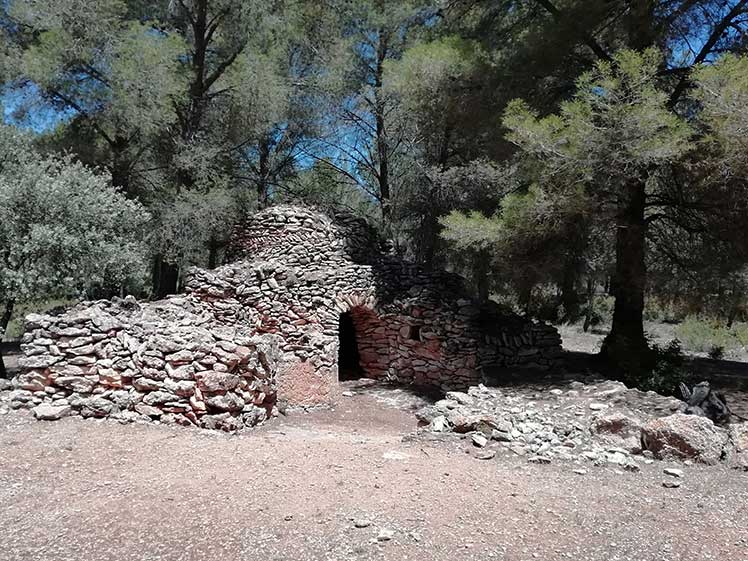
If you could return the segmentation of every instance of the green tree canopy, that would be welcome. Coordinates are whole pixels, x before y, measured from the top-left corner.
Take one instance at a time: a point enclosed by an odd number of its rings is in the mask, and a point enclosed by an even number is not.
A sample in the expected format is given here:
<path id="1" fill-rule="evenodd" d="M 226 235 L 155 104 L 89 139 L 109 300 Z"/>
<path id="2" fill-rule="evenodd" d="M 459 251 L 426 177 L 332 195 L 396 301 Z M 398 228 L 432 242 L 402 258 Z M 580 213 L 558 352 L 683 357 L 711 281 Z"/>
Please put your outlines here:
<path id="1" fill-rule="evenodd" d="M 127 198 L 112 186 L 109 175 L 96 172 L 69 158 L 41 157 L 32 150 L 27 139 L 8 127 L 1 127 L 0 134 L 2 150 L 0 157 L 0 301 L 1 307 L 0 330 L 5 331 L 16 302 L 38 302 L 53 298 L 82 297 L 94 290 L 143 281 L 145 249 L 141 237 L 149 216 L 140 204 Z"/>

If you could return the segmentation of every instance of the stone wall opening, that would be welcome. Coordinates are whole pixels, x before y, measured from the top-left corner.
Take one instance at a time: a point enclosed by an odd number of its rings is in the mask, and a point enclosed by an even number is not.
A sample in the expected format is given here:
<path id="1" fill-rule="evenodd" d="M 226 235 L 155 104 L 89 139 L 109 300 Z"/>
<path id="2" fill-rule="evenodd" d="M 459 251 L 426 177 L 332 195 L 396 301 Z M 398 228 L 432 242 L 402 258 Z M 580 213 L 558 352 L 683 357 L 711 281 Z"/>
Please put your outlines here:
<path id="1" fill-rule="evenodd" d="M 338 361 L 338 377 L 339 381 L 355 380 L 361 378 L 364 374 L 360 361 L 356 329 L 353 317 L 351 312 L 345 312 L 340 315 L 338 332 L 339 336 Z"/>

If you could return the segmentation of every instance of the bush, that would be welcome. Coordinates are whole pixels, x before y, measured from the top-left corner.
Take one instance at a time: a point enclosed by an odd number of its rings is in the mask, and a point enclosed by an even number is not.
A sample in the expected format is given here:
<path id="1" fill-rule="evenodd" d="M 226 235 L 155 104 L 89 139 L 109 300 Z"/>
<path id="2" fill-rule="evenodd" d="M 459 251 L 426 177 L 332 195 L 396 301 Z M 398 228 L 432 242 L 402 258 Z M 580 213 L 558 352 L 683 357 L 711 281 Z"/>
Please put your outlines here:
<path id="1" fill-rule="evenodd" d="M 638 348 L 633 348 L 620 340 L 615 344 L 608 343 L 608 347 L 603 350 L 613 366 L 613 375 L 628 386 L 637 388 L 643 391 L 653 391 L 665 395 L 678 395 L 679 383 L 687 380 L 687 374 L 684 368 L 684 357 L 680 343 L 677 339 L 672 341 L 663 347 L 648 340 L 646 349 Z"/>
<path id="2" fill-rule="evenodd" d="M 672 302 L 663 302 L 655 298 L 647 298 L 645 302 L 644 313 L 644 320 L 655 323 L 676 323 L 686 314 L 680 314 Z"/>
<path id="3" fill-rule="evenodd" d="M 700 319 L 694 316 L 689 316 L 675 328 L 676 335 L 686 350 L 693 352 L 709 353 L 716 348 L 721 348 L 723 354 L 745 345 L 739 340 L 737 328 L 729 329 L 715 320 Z M 744 326 L 740 331 L 740 337 L 748 340 L 748 330 Z"/>
<path id="4" fill-rule="evenodd" d="M 585 327 L 595 327 L 601 325 L 610 325 L 612 321 L 615 299 L 610 296 L 598 296 L 593 297 L 589 306 L 584 312 L 589 319 L 585 321 Z"/>
<path id="5" fill-rule="evenodd" d="M 740 347 L 744 348 L 748 347 L 748 323 L 738 323 L 733 325 L 732 330 L 731 330 L 737 340 Z"/>
<path id="6" fill-rule="evenodd" d="M 653 391 L 665 395 L 678 395 L 680 382 L 686 381 L 688 376 L 684 368 L 684 358 L 680 342 L 676 339 L 671 341 L 666 346 L 662 347 L 655 344 L 652 345 L 652 366 L 649 372 L 642 372 L 635 386 L 644 391 Z"/>

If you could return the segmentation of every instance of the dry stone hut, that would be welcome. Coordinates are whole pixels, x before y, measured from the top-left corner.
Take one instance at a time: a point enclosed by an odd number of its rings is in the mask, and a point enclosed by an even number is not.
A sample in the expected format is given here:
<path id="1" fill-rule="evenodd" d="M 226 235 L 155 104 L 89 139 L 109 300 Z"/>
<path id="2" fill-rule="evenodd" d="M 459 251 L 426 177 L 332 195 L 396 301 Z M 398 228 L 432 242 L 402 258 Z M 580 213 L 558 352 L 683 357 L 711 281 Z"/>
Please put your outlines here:
<path id="1" fill-rule="evenodd" d="M 194 269 L 189 272 L 185 294 L 154 303 L 139 303 L 132 299 L 85 303 L 60 316 L 29 316 L 24 341 L 25 371 L 14 380 L 16 406 L 36 407 L 37 416 L 53 417 L 74 412 L 87 416 L 116 416 L 124 420 L 147 418 L 228 430 L 256 424 L 272 414 L 278 401 L 302 407 L 335 402 L 339 392 L 338 380 L 359 376 L 451 390 L 478 383 L 485 368 L 500 366 L 552 367 L 560 352 L 560 340 L 554 328 L 503 312 L 495 305 L 475 303 L 466 296 L 460 277 L 444 272 L 430 272 L 387 253 L 380 239 L 364 221 L 345 215 L 282 205 L 258 213 L 237 228 L 230 250 L 230 263 L 212 271 Z"/>

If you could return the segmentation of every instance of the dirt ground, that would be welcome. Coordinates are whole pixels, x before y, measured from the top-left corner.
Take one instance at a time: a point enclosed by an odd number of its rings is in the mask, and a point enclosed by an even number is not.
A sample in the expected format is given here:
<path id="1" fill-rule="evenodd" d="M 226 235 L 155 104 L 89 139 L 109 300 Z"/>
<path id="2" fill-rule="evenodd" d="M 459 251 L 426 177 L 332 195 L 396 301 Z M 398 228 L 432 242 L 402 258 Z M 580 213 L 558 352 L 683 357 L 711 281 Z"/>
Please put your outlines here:
<path id="1" fill-rule="evenodd" d="M 12 411 L 0 417 L 0 559 L 24 561 L 220 560 L 491 560 L 748 560 L 748 475 L 715 467 L 686 466 L 681 488 L 663 488 L 663 461 L 643 466 L 640 473 L 623 473 L 611 468 L 557 461 L 549 465 L 530 465 L 524 458 L 502 455 L 488 461 L 476 459 L 471 443 L 463 439 L 429 440 L 411 437 L 417 426 L 411 409 L 423 404 L 423 399 L 402 390 L 357 388 L 335 411 L 298 412 L 278 419 L 257 430 L 231 435 L 177 427 L 68 419 L 52 423 L 34 421 L 27 412 Z M 573 473 L 582 466 L 587 474 Z"/>

